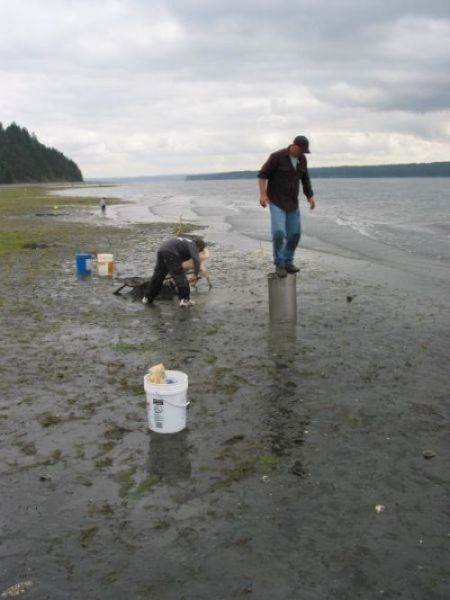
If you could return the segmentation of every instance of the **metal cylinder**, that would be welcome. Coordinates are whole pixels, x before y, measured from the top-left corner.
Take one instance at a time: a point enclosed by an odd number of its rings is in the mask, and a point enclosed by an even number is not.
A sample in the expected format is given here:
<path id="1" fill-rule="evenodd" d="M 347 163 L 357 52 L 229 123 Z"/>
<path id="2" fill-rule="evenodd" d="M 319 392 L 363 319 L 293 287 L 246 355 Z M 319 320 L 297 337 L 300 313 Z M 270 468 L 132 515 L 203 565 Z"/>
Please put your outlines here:
<path id="1" fill-rule="evenodd" d="M 290 274 L 286 277 L 280 277 L 273 273 L 268 274 L 269 304 L 270 321 L 274 323 L 297 323 L 297 306 L 296 283 L 296 274 Z"/>

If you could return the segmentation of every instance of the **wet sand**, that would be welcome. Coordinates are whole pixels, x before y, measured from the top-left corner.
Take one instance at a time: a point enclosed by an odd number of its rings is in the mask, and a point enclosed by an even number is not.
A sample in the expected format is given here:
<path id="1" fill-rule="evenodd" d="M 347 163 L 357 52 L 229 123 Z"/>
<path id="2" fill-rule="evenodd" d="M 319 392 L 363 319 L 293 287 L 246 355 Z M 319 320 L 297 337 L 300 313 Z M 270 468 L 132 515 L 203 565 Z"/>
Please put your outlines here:
<path id="1" fill-rule="evenodd" d="M 0 593 L 22 582 L 24 599 L 83 599 L 227 600 L 234 598 L 301 600 L 400 598 L 406 600 L 444 600 L 450 595 L 448 563 L 449 525 L 448 358 L 448 304 L 425 289 L 396 284 L 395 273 L 374 266 L 374 278 L 361 263 L 304 250 L 298 252 L 301 273 L 297 276 L 298 320 L 297 326 L 270 326 L 266 278 L 271 269 L 269 252 L 245 251 L 210 237 L 212 290 L 201 281 L 193 308 L 181 309 L 169 298 L 148 307 L 111 293 L 119 284 L 107 277 L 78 280 L 74 272 L 74 252 L 91 249 L 114 252 L 118 277 L 147 274 L 158 243 L 172 231 L 167 225 L 151 228 L 141 225 L 116 228 L 106 226 L 85 228 L 84 239 L 62 246 L 1 255 L 2 307 L 2 383 L 1 542 Z M 147 430 L 143 378 L 148 366 L 162 361 L 168 368 L 184 370 L 189 376 L 188 428 L 179 434 L 161 435 Z"/>

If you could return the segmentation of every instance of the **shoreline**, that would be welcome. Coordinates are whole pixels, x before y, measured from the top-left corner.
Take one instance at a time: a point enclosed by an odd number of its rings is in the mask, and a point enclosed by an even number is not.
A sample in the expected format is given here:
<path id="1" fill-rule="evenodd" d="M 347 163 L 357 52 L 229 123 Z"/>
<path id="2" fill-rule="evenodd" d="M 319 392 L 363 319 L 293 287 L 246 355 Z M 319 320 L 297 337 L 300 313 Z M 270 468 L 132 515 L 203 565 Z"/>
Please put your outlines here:
<path id="1" fill-rule="evenodd" d="M 339 240 L 325 242 L 312 237 L 314 232 L 309 233 L 307 225 L 296 253 L 298 260 L 303 261 L 303 252 L 312 260 L 317 260 L 321 263 L 328 261 L 337 272 L 344 267 L 347 275 L 371 284 L 371 282 L 414 294 L 428 300 L 438 297 L 440 304 L 450 307 L 450 285 L 447 263 L 406 254 L 393 247 L 386 248 L 367 238 L 363 240 L 367 247 L 362 247 L 356 252 L 339 245 Z M 263 252 L 266 256 L 271 256 L 270 224 L 267 218 L 267 233 L 255 237 L 238 230 L 226 219 L 222 222 L 220 218 L 206 219 L 188 207 L 167 211 L 164 216 L 159 216 L 152 206 L 141 204 L 139 200 L 122 198 L 123 203 L 114 195 L 115 204 L 108 206 L 106 222 L 115 225 L 126 225 L 175 222 L 181 220 L 206 229 L 204 233 L 219 243 L 233 247 L 237 250 L 246 250 L 257 253 Z M 370 256 L 371 251 L 375 253 L 376 258 Z"/>

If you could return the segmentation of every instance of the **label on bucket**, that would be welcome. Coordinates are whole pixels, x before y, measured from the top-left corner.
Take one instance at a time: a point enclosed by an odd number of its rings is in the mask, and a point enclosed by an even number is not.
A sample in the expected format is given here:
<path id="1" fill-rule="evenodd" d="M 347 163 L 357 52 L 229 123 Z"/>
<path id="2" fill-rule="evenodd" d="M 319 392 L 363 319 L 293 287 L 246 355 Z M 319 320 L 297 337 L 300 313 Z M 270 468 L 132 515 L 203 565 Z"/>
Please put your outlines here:
<path id="1" fill-rule="evenodd" d="M 153 398 L 153 408 L 154 420 L 155 428 L 159 429 L 163 429 L 164 413 L 164 400 L 157 398 Z"/>

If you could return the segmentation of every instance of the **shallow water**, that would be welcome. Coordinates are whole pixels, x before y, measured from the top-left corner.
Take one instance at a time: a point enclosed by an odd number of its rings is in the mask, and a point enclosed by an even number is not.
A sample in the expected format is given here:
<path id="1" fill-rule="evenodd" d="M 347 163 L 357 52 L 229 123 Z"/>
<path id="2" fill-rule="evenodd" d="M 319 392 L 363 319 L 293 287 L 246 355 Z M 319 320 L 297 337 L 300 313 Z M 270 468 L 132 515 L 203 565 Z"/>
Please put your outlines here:
<path id="1" fill-rule="evenodd" d="M 328 244 L 333 244 L 334 232 L 333 225 L 380 243 L 395 247 L 403 251 L 450 262 L 450 180 L 446 178 L 390 178 L 386 179 L 319 179 L 314 182 L 315 193 L 318 204 L 316 211 L 310 212 L 303 198 L 301 203 L 306 233 L 311 238 L 317 237 Z M 112 217 L 127 222 L 182 217 L 186 220 L 193 219 L 207 225 L 225 221 L 237 232 L 263 240 L 267 238 L 267 211 L 259 207 L 256 184 L 254 180 L 232 180 L 228 181 L 183 181 L 139 183 L 108 188 L 87 188 L 83 190 L 68 190 L 67 194 L 79 193 L 83 195 L 103 195 L 108 194 L 132 201 L 134 205 L 110 210 Z M 348 240 L 350 250 L 352 238 Z"/>
<path id="2" fill-rule="evenodd" d="M 313 183 L 318 203 L 316 211 L 310 211 L 305 200 L 301 200 L 303 233 L 301 247 L 340 256 L 366 260 L 423 278 L 423 286 L 437 285 L 443 291 L 442 285 L 449 281 L 450 263 L 450 180 L 446 178 L 393 179 L 319 179 Z M 108 210 L 109 218 L 120 223 L 163 221 L 188 221 L 207 226 L 209 235 L 215 240 L 235 248 L 255 250 L 263 246 L 270 254 L 269 211 L 259 207 L 256 184 L 254 180 L 235 180 L 231 181 L 183 181 L 122 185 L 110 188 L 87 188 L 76 193 L 118 196 L 132 202 L 121 207 L 111 206 Z"/>

